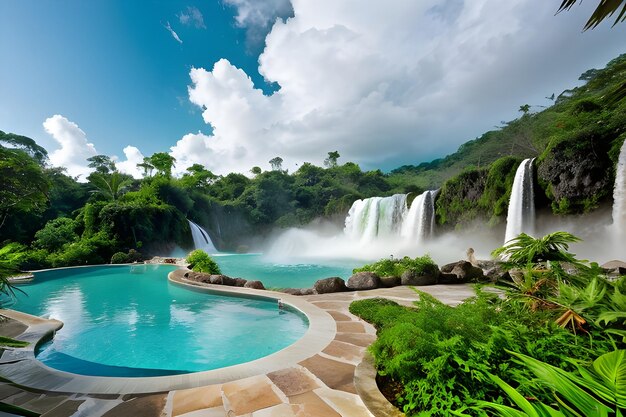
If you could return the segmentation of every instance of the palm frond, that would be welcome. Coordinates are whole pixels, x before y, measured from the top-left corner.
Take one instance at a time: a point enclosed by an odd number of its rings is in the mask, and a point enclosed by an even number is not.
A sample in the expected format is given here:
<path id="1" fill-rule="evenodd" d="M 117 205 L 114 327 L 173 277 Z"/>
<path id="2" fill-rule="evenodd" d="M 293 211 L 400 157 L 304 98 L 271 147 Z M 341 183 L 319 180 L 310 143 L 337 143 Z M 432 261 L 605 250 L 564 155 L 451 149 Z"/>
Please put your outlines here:
<path id="1" fill-rule="evenodd" d="M 583 28 L 583 31 L 597 27 L 600 23 L 614 14 L 621 8 L 613 25 L 614 26 L 620 22 L 626 21 L 626 0 L 600 0 L 600 2 Z M 558 13 L 566 10 L 570 10 L 580 0 L 563 0 L 557 12 Z"/>

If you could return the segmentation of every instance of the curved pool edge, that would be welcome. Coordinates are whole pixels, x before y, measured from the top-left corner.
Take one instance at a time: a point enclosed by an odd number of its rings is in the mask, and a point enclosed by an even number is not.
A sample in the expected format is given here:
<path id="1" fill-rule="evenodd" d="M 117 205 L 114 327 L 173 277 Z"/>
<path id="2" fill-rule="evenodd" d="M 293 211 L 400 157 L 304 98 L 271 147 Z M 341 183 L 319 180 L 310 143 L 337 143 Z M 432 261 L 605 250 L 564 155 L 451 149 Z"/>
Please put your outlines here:
<path id="1" fill-rule="evenodd" d="M 270 291 L 194 283 L 184 279 L 184 269 L 177 269 L 168 273 L 168 279 L 171 283 L 197 291 L 230 296 L 249 296 L 261 298 L 279 300 L 304 314 L 309 322 L 309 327 L 303 336 L 292 344 L 277 352 L 252 361 L 213 370 L 169 376 L 147 377 L 107 377 L 79 375 L 50 368 L 35 358 L 36 346 L 64 325 L 60 321 L 45 319 L 12 310 L 0 310 L 1 314 L 23 323 L 29 327 L 17 339 L 32 343 L 27 348 L 5 350 L 0 358 L 0 376 L 20 385 L 39 390 L 88 394 L 142 394 L 184 389 L 227 382 L 275 371 L 297 363 L 320 352 L 333 340 L 336 334 L 335 321 L 327 312 L 296 296 Z"/>

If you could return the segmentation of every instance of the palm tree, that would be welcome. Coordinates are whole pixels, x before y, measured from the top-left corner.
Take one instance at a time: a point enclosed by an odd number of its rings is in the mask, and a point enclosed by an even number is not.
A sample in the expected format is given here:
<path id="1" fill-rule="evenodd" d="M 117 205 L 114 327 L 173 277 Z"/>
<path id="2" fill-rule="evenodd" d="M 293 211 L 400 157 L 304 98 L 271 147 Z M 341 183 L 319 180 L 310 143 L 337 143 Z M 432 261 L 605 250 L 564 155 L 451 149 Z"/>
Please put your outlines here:
<path id="1" fill-rule="evenodd" d="M 604 20 L 610 17 L 621 8 L 613 26 L 620 22 L 626 21 L 626 0 L 600 0 L 599 4 L 585 25 L 583 30 L 593 29 L 599 25 Z M 557 12 L 557 13 L 566 10 L 570 10 L 580 0 L 563 0 Z"/>
<path id="2" fill-rule="evenodd" d="M 93 172 L 89 177 L 90 184 L 96 188 L 93 192 L 103 195 L 108 200 L 116 201 L 122 195 L 126 188 L 132 181 L 131 179 L 119 172 L 114 172 L 108 175 L 97 172 Z"/>

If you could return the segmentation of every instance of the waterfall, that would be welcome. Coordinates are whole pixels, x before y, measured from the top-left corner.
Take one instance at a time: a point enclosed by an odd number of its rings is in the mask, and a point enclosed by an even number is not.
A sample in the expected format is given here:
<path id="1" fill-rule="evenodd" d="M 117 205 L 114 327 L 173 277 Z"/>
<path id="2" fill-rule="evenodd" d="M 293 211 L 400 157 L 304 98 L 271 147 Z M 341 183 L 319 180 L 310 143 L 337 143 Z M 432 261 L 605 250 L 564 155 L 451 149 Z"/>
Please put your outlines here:
<path id="1" fill-rule="evenodd" d="M 435 215 L 434 200 L 438 190 L 429 190 L 416 197 L 413 201 L 409 210 L 404 219 L 401 230 L 401 236 L 412 241 L 423 242 L 432 236 L 434 232 Z"/>
<path id="2" fill-rule="evenodd" d="M 366 243 L 380 237 L 401 237 L 412 242 L 422 242 L 433 235 L 434 227 L 434 201 L 437 191 L 426 191 L 414 200 L 409 211 L 407 207 L 407 194 L 398 194 L 388 197 L 372 197 L 354 202 L 346 218 L 344 231 L 346 235 L 354 239 Z"/>
<path id="3" fill-rule="evenodd" d="M 535 212 L 534 198 L 533 159 L 523 160 L 516 172 L 513 185 L 508 209 L 506 230 L 505 235 L 505 243 L 516 237 L 521 233 L 534 234 Z"/>
<path id="4" fill-rule="evenodd" d="M 346 218 L 344 232 L 349 236 L 356 240 L 364 242 L 369 242 L 380 236 L 393 236 L 398 234 L 401 227 L 403 218 L 407 210 L 406 203 L 406 194 L 397 194 L 390 197 L 373 197 L 362 200 L 358 200 L 354 202 Z"/>
<path id="5" fill-rule="evenodd" d="M 626 236 L 626 140 L 621 148 L 616 171 L 616 177 L 614 189 L 614 199 L 612 216 L 613 220 L 613 228 L 617 236 Z"/>
<path id="6" fill-rule="evenodd" d="M 208 254 L 216 253 L 217 251 L 208 233 L 201 227 L 197 224 L 189 220 L 188 220 L 191 231 L 195 249 L 200 249 L 204 250 Z"/>

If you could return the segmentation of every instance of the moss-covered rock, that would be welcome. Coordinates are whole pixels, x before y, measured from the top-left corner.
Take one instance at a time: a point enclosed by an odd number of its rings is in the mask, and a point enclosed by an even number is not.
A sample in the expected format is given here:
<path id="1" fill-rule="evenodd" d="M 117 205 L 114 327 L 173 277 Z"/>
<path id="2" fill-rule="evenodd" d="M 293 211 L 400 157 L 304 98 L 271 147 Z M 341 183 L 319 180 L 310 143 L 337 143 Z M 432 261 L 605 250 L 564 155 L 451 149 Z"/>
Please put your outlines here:
<path id="1" fill-rule="evenodd" d="M 442 187 L 436 198 L 435 207 L 436 220 L 439 225 L 446 226 L 450 228 L 461 228 L 476 219 L 486 217 L 486 213 L 483 207 L 479 206 L 479 201 L 483 195 L 488 174 L 488 170 L 484 169 L 472 169 L 462 173 L 446 182 Z"/>

